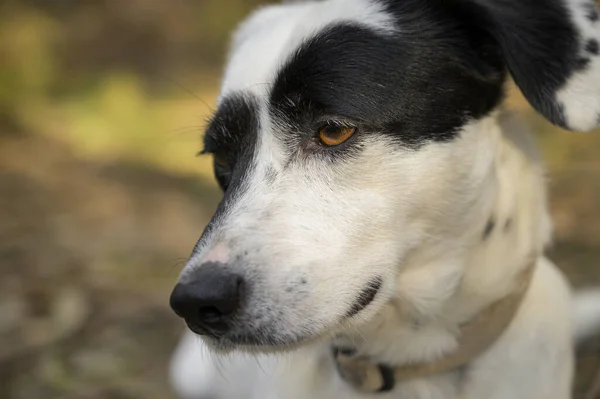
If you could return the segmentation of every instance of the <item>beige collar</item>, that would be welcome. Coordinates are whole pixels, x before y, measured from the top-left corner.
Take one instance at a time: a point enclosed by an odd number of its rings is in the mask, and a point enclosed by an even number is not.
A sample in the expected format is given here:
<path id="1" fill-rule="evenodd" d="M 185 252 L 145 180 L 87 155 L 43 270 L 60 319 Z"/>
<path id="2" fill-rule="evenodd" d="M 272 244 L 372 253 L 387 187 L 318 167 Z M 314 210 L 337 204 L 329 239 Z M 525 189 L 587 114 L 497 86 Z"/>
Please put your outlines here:
<path id="1" fill-rule="evenodd" d="M 530 284 L 535 267 L 535 261 L 523 271 L 517 280 L 519 285 L 513 293 L 493 303 L 479 313 L 472 319 L 461 326 L 457 350 L 433 362 L 411 364 L 395 367 L 374 363 L 367 358 L 359 356 L 351 352 L 334 348 L 334 356 L 338 370 L 343 379 L 360 391 L 367 392 L 386 392 L 392 390 L 396 382 L 409 380 L 451 371 L 465 365 L 485 352 L 502 334 L 509 325 L 518 310 L 521 303 Z"/>

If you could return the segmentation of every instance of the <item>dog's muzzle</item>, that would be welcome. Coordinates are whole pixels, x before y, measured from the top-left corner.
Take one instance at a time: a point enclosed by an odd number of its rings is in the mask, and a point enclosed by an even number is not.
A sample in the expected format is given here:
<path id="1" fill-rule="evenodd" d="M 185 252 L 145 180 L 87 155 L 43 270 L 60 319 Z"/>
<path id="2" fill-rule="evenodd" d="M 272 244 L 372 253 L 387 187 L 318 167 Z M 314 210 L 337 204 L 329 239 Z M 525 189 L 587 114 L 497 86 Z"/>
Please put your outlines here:
<path id="1" fill-rule="evenodd" d="M 218 262 L 208 262 L 203 264 L 188 277 L 185 282 L 181 282 L 176 285 L 170 297 L 170 305 L 176 314 L 184 319 L 191 330 L 198 334 L 216 337 L 221 336 L 229 330 L 232 319 L 239 309 L 241 304 L 244 285 L 244 281 L 242 277 L 230 271 Z"/>

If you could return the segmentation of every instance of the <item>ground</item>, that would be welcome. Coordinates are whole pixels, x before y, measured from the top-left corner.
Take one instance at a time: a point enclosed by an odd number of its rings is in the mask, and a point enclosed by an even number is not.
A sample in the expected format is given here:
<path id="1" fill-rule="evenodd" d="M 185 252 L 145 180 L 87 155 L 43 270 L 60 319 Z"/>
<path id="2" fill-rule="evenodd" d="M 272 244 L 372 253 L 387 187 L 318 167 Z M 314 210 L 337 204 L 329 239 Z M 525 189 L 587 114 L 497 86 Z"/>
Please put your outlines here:
<path id="1" fill-rule="evenodd" d="M 178 266 L 192 246 L 218 199 L 218 193 L 213 186 L 203 185 L 201 179 L 193 180 L 164 174 L 130 164 L 101 164 L 79 160 L 65 147 L 56 142 L 37 137 L 3 136 L 0 141 L 0 269 L 0 398 L 172 398 L 167 382 L 167 363 L 172 350 L 183 329 L 182 324 L 167 307 L 169 291 L 178 274 Z"/>

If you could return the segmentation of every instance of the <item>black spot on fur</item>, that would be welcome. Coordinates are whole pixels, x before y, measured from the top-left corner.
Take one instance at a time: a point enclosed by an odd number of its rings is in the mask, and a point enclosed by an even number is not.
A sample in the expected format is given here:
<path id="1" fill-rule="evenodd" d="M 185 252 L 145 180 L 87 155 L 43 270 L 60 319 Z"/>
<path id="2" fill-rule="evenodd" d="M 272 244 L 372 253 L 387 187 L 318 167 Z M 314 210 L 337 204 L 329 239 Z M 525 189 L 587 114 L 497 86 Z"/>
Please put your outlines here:
<path id="1" fill-rule="evenodd" d="M 492 232 L 494 228 L 496 223 L 494 218 L 493 217 L 489 219 L 485 227 L 483 234 L 483 240 L 485 240 L 489 237 Z"/>
<path id="2" fill-rule="evenodd" d="M 420 318 L 416 317 L 411 317 L 409 321 L 410 328 L 415 331 L 419 331 L 423 326 L 423 323 Z"/>
<path id="3" fill-rule="evenodd" d="M 277 172 L 273 167 L 269 167 L 266 169 L 265 176 L 265 180 L 269 183 L 273 183 L 275 180 L 277 176 Z"/>
<path id="4" fill-rule="evenodd" d="M 377 277 L 370 281 L 367 285 L 361 292 L 358 297 L 356 301 L 347 313 L 345 317 L 350 317 L 355 315 L 365 308 L 368 304 L 372 302 L 382 285 L 382 281 L 381 277 Z"/>
<path id="5" fill-rule="evenodd" d="M 302 283 L 300 284 L 306 284 L 307 282 L 306 278 L 302 278 L 300 282 Z"/>
<path id="6" fill-rule="evenodd" d="M 511 229 L 513 221 L 513 219 L 512 218 L 508 218 L 505 223 L 504 226 L 504 231 L 506 232 Z"/>
<path id="7" fill-rule="evenodd" d="M 598 55 L 599 51 L 599 44 L 597 40 L 595 39 L 591 39 L 587 41 L 586 46 L 586 51 L 592 54 L 597 55 Z"/>
<path id="8" fill-rule="evenodd" d="M 577 69 L 580 70 L 584 70 L 588 68 L 590 61 L 590 59 L 588 58 L 582 57 L 578 57 L 576 60 Z"/>
<path id="9" fill-rule="evenodd" d="M 586 18 L 591 21 L 594 22 L 598 21 L 599 17 L 598 11 L 595 2 L 591 2 L 584 5 L 584 6 L 586 13 Z"/>

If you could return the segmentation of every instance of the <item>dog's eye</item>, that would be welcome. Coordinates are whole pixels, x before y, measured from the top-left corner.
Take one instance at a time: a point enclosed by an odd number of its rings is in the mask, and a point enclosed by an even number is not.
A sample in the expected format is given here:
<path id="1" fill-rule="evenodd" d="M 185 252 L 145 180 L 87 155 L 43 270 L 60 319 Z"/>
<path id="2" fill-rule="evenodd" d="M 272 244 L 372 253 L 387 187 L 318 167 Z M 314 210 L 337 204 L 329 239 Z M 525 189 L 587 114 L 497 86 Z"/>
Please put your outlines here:
<path id="1" fill-rule="evenodd" d="M 228 157 L 224 153 L 220 152 L 214 152 L 213 156 L 214 174 L 219 184 L 223 191 L 226 191 L 229 185 L 232 171 L 231 170 L 231 165 Z"/>
<path id="2" fill-rule="evenodd" d="M 229 168 L 229 163 L 227 157 L 222 153 L 214 153 L 213 156 L 215 165 L 221 168 L 225 169 Z"/>
<path id="3" fill-rule="evenodd" d="M 357 128 L 352 126 L 348 126 L 332 124 L 328 124 L 320 128 L 318 132 L 318 136 L 321 143 L 326 146 L 336 146 L 341 144 L 348 140 L 356 132 Z"/>

